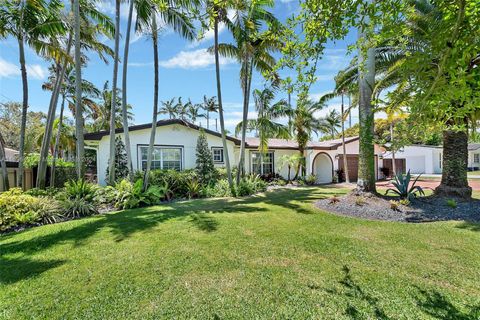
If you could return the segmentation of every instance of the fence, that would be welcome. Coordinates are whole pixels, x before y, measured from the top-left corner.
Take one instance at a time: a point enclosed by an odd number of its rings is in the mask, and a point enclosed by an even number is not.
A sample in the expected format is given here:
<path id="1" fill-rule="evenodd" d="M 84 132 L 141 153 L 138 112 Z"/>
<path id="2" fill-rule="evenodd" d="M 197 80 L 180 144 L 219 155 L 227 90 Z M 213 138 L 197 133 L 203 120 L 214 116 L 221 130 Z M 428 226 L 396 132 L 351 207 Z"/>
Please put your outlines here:
<path id="1" fill-rule="evenodd" d="M 19 173 L 18 164 L 18 162 L 14 162 L 8 161 L 5 163 L 7 164 L 7 168 L 9 184 L 10 187 L 17 187 L 17 177 Z M 24 187 L 26 190 L 31 189 L 34 185 L 34 177 L 33 170 L 31 169 L 25 169 L 24 172 Z M 3 180 L 4 179 L 0 179 L 0 191 L 4 191 Z M 0 176 L 2 176 L 2 173 L 0 169 Z"/>

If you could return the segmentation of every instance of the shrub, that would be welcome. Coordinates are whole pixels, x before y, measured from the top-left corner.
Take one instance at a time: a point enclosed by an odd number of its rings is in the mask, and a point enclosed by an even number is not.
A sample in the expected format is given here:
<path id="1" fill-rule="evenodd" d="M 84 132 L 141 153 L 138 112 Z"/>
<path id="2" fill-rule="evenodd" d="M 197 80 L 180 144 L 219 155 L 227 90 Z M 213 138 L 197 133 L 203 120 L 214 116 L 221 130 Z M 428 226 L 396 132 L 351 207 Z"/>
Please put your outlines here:
<path id="1" fill-rule="evenodd" d="M 168 191 L 169 191 L 168 184 L 164 183 L 163 185 L 152 185 L 143 193 L 143 180 L 138 180 L 133 184 L 125 179 L 116 183 L 114 189 L 114 196 L 113 203 L 116 208 L 121 209 L 129 209 L 138 207 L 142 205 L 151 205 L 158 204 L 162 200 L 167 197 Z"/>
<path id="2" fill-rule="evenodd" d="M 395 188 L 390 188 L 385 192 L 386 196 L 389 192 L 393 192 L 401 197 L 401 198 L 410 200 L 413 198 L 417 197 L 417 191 L 420 195 L 424 195 L 423 189 L 419 186 L 415 185 L 420 177 L 420 175 L 416 178 L 410 186 L 411 178 L 410 169 L 406 175 L 399 173 L 397 174 L 392 182 Z"/>
<path id="3" fill-rule="evenodd" d="M 236 193 L 237 196 L 246 196 L 254 194 L 260 192 L 266 191 L 267 187 L 267 186 L 266 182 L 261 179 L 259 175 L 249 175 L 251 176 L 247 176 L 241 180 L 237 188 Z"/>
<path id="4" fill-rule="evenodd" d="M 114 204 L 116 193 L 115 195 L 116 189 L 112 186 L 108 186 L 101 188 L 97 188 L 94 198 L 94 202 L 98 204 L 107 205 L 112 205 Z"/>
<path id="5" fill-rule="evenodd" d="M 446 202 L 447 206 L 453 209 L 457 208 L 458 205 L 455 199 L 447 199 Z"/>
<path id="6" fill-rule="evenodd" d="M 398 201 L 392 200 L 388 203 L 390 203 L 390 208 L 394 211 L 400 211 L 400 202 Z"/>
<path id="7" fill-rule="evenodd" d="M 94 215 L 98 213 L 98 212 L 94 204 L 90 201 L 84 198 L 75 197 L 73 198 L 66 198 L 62 204 L 64 208 L 64 215 L 69 218 L 75 218 Z"/>
<path id="8" fill-rule="evenodd" d="M 54 199 L 50 198 L 49 197 L 48 201 L 40 201 L 37 205 L 36 211 L 38 216 L 38 220 L 43 224 L 52 224 L 64 220 L 65 216 L 64 216 L 62 207 L 62 203 Z"/>
<path id="9" fill-rule="evenodd" d="M 186 185 L 187 189 L 187 195 L 189 199 L 194 198 L 199 196 L 202 190 L 202 187 L 199 181 L 195 179 L 194 179 L 187 181 Z"/>
<path id="10" fill-rule="evenodd" d="M 308 185 L 314 185 L 316 182 L 316 176 L 313 174 L 309 174 L 309 175 L 305 177 L 305 183 Z"/>
<path id="11" fill-rule="evenodd" d="M 196 150 L 196 171 L 199 179 L 201 183 L 206 184 L 213 182 L 217 178 L 215 177 L 216 173 L 215 166 L 214 166 L 212 153 L 209 148 L 206 136 L 204 131 L 200 129 L 200 133 L 197 141 Z"/>
<path id="12" fill-rule="evenodd" d="M 96 191 L 98 187 L 97 186 L 82 179 L 76 180 L 71 180 L 66 183 L 64 189 L 64 194 L 67 199 L 72 199 L 79 198 L 83 199 L 87 201 L 93 201 Z"/>
<path id="13" fill-rule="evenodd" d="M 149 180 L 151 185 L 163 186 L 166 184 L 168 187 L 168 191 L 167 200 L 173 198 L 188 198 L 188 189 L 187 182 L 198 178 L 196 172 L 193 170 L 185 170 L 180 172 L 175 170 L 155 170 L 151 171 Z M 143 172 L 137 172 L 135 175 L 135 182 L 139 179 L 143 180 Z"/>
<path id="14" fill-rule="evenodd" d="M 120 136 L 115 137 L 115 170 L 114 174 L 115 178 L 115 182 L 120 180 L 128 177 L 129 171 L 127 160 L 126 148 Z M 109 168 L 107 165 L 106 174 L 107 180 L 109 176 Z"/>
<path id="15" fill-rule="evenodd" d="M 229 185 L 228 180 L 229 179 L 221 179 L 216 182 L 215 185 L 205 187 L 203 191 L 203 195 L 206 197 L 229 197 L 233 196 L 232 191 Z"/>
<path id="16" fill-rule="evenodd" d="M 53 198 L 57 196 L 61 189 L 49 187 L 45 189 L 33 188 L 28 190 L 24 192 L 25 194 L 30 195 L 36 197 L 48 197 Z"/>

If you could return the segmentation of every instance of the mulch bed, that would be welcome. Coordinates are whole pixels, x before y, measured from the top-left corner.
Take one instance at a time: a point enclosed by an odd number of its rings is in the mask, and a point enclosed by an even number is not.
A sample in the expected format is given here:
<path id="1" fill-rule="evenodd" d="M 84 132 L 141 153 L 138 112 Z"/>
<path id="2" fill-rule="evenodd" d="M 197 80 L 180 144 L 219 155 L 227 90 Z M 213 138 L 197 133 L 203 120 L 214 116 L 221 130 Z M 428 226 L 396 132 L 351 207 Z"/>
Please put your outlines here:
<path id="1" fill-rule="evenodd" d="M 392 209 L 390 200 L 400 200 L 397 198 L 368 195 L 364 196 L 358 196 L 352 193 L 336 198 L 340 201 L 332 201 L 331 198 L 319 200 L 315 204 L 318 208 L 335 214 L 372 220 L 394 221 L 405 222 L 422 222 L 445 221 L 453 220 L 457 221 L 480 222 L 480 200 L 475 199 L 468 201 L 456 199 L 457 207 L 453 208 L 447 205 L 447 199 L 435 196 L 423 197 L 414 200 L 407 206 L 400 205 L 396 210 Z"/>

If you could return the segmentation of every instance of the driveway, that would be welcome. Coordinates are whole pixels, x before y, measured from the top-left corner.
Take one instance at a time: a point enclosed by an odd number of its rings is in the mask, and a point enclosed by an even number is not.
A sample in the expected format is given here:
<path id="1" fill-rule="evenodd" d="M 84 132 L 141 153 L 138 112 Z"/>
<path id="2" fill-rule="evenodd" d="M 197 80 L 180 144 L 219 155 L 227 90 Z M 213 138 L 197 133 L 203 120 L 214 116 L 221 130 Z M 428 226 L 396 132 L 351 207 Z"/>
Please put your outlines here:
<path id="1" fill-rule="evenodd" d="M 425 189 L 434 189 L 440 184 L 440 180 L 438 179 L 432 179 L 424 178 L 422 177 L 421 179 L 417 181 L 417 185 L 418 185 Z M 475 192 L 476 191 L 480 191 L 480 181 L 478 180 L 471 180 L 470 179 L 469 184 Z M 377 187 L 385 187 L 389 188 L 394 186 L 389 182 L 391 181 L 381 181 L 377 182 Z"/>

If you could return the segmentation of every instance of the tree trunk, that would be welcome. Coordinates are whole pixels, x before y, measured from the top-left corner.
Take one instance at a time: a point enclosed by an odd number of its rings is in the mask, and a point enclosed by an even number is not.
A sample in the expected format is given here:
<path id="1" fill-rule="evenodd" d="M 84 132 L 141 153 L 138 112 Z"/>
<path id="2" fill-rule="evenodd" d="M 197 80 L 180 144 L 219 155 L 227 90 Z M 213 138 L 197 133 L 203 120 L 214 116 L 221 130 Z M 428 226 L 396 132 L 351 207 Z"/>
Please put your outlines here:
<path id="1" fill-rule="evenodd" d="M 143 189 L 146 190 L 148 189 L 149 180 L 149 176 L 151 169 L 151 165 L 152 161 L 156 130 L 158 110 L 158 93 L 159 81 L 158 42 L 158 34 L 155 13 L 152 16 L 152 39 L 153 43 L 154 65 L 154 98 L 153 109 L 152 124 L 151 133 L 148 150 L 147 159 L 147 166 L 144 177 L 144 182 Z"/>
<path id="2" fill-rule="evenodd" d="M 115 122 L 116 105 L 117 93 L 117 81 L 118 71 L 119 49 L 120 23 L 120 0 L 116 0 L 115 3 L 116 7 L 115 18 L 115 32 L 114 55 L 113 73 L 112 88 L 111 103 L 110 118 L 110 139 L 109 162 L 109 174 L 108 181 L 111 186 L 115 183 L 115 129 L 116 131 Z"/>
<path id="3" fill-rule="evenodd" d="M 133 177 L 133 170 L 131 148 L 129 134 L 129 129 L 127 107 L 127 82 L 128 60 L 129 48 L 132 19 L 133 14 L 134 0 L 130 0 L 129 14 L 128 17 L 126 36 L 125 41 L 124 56 L 123 60 L 122 95 L 122 111 L 123 125 L 125 145 L 126 152 L 127 158 L 127 165 L 129 172 L 130 179 Z"/>
<path id="4" fill-rule="evenodd" d="M 24 43 L 22 25 L 20 25 L 20 32 L 18 39 L 19 51 L 19 59 L 21 70 L 22 85 L 23 91 L 22 112 L 20 132 L 19 155 L 18 163 L 19 162 L 18 168 L 17 186 L 23 188 L 24 182 L 24 162 L 26 126 L 27 117 L 28 109 L 28 84 L 26 66 L 25 60 Z M 20 24 L 22 24 L 23 20 L 23 11 L 26 8 L 22 8 L 22 15 Z"/>
<path id="5" fill-rule="evenodd" d="M 215 51 L 214 49 L 216 72 L 216 80 L 218 103 L 218 109 L 220 121 L 220 125 L 221 131 L 222 141 L 224 152 L 224 157 L 227 174 L 230 189 L 233 189 L 233 181 L 229 157 L 228 148 L 226 140 L 226 136 L 224 118 L 223 108 L 221 87 L 220 68 L 218 48 L 218 16 L 216 16 L 214 22 L 214 31 Z"/>
<path id="6" fill-rule="evenodd" d="M 396 168 L 396 164 L 395 151 L 393 146 L 394 132 L 394 126 L 392 121 L 390 124 L 390 140 L 392 151 L 392 166 L 393 176 L 395 176 L 397 172 Z"/>
<path id="7" fill-rule="evenodd" d="M 9 189 L 8 168 L 7 170 L 6 162 L 5 145 L 3 137 L 0 131 L 0 163 L 2 171 L 3 191 L 8 191 Z"/>
<path id="8" fill-rule="evenodd" d="M 55 142 L 53 153 L 52 163 L 51 167 L 50 186 L 51 187 L 55 187 L 56 160 L 58 157 L 58 151 L 61 132 L 62 128 L 63 116 L 65 100 L 65 96 L 63 93 L 62 98 L 62 102 L 60 111 L 59 120 Z"/>
<path id="9" fill-rule="evenodd" d="M 372 106 L 372 93 L 375 83 L 375 53 L 374 48 L 367 48 L 366 57 L 364 51 L 359 49 L 359 66 L 363 66 L 359 70 L 359 124 L 360 128 L 359 132 L 360 137 L 358 177 L 357 186 L 357 191 L 362 193 L 365 192 L 376 192 L 375 177 L 374 139 L 374 114 Z M 365 42 L 367 36 L 363 27 L 359 32 L 359 40 Z M 365 22 L 366 26 L 370 23 L 368 15 L 365 15 Z"/>
<path id="10" fill-rule="evenodd" d="M 346 183 L 350 183 L 349 173 L 348 169 L 348 165 L 346 149 L 345 140 L 345 127 L 344 100 L 344 96 L 342 93 L 341 112 L 342 120 L 341 124 L 342 136 L 342 141 L 343 161 L 344 173 L 345 177 L 345 181 Z"/>
<path id="11" fill-rule="evenodd" d="M 81 74 L 81 46 L 80 23 L 81 25 L 80 16 L 80 0 L 74 0 L 74 22 L 75 54 L 75 115 L 76 149 L 76 170 L 78 179 L 83 179 L 85 170 L 84 161 L 84 139 L 83 132 L 84 125 L 82 99 L 82 89 L 81 85 L 82 81 Z"/>
<path id="12" fill-rule="evenodd" d="M 467 174 L 468 158 L 468 136 L 466 131 L 461 131 L 445 130 L 443 133 L 443 154 L 442 177 L 441 183 L 435 190 L 436 195 L 451 197 L 471 198 L 472 193 L 472 189 L 468 184 Z"/>

